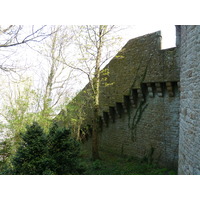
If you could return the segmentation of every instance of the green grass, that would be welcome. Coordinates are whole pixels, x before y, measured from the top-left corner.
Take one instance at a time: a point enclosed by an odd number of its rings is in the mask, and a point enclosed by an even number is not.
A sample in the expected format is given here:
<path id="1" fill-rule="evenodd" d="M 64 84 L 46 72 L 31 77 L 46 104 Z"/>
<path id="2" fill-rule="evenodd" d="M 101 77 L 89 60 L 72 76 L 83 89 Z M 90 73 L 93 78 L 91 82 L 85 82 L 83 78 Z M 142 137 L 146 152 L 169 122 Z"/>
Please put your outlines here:
<path id="1" fill-rule="evenodd" d="M 136 160 L 130 160 L 124 159 L 120 158 L 122 159 L 110 160 L 100 160 L 92 161 L 88 159 L 84 159 L 81 161 L 83 166 L 86 170 L 83 175 L 174 175 L 178 174 L 175 171 L 169 170 L 166 168 L 160 168 L 154 165 L 145 163 L 142 163 Z"/>

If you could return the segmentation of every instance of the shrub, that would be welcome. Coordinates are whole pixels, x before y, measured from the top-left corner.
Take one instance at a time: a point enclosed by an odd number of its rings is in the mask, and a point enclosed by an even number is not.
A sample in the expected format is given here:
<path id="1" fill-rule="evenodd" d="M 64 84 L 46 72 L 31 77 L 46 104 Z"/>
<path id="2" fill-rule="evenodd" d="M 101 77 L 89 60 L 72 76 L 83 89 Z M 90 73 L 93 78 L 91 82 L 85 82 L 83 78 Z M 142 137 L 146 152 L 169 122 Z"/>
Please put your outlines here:
<path id="1" fill-rule="evenodd" d="M 37 123 L 33 123 L 33 125 L 27 127 L 27 131 L 23 134 L 22 135 L 22 141 L 18 149 L 11 162 L 12 162 L 13 166 L 13 172 L 14 174 L 27 175 L 42 175 L 45 170 L 47 170 L 49 161 L 48 157 L 47 140 L 46 136 L 41 128 Z"/>
<path id="2" fill-rule="evenodd" d="M 80 149 L 79 144 L 76 140 L 71 137 L 70 131 L 64 128 L 60 128 L 55 123 L 52 128 L 50 130 L 48 137 L 48 141 L 49 157 L 51 161 L 51 165 L 50 167 L 51 171 L 54 171 L 54 173 L 59 175 L 66 174 L 77 174 L 81 172 L 82 170 L 79 164 L 79 157 Z"/>
<path id="3" fill-rule="evenodd" d="M 81 174 L 84 172 L 84 168 L 79 163 L 79 155 L 80 151 L 79 144 L 76 140 L 72 138 L 69 130 L 61 128 L 54 124 L 50 130 L 47 136 L 42 129 L 37 123 L 33 123 L 33 125 L 27 127 L 27 131 L 22 135 L 21 142 L 17 151 L 11 160 L 12 168 L 7 168 L 2 174 L 30 175 L 53 175 L 76 174 Z"/>

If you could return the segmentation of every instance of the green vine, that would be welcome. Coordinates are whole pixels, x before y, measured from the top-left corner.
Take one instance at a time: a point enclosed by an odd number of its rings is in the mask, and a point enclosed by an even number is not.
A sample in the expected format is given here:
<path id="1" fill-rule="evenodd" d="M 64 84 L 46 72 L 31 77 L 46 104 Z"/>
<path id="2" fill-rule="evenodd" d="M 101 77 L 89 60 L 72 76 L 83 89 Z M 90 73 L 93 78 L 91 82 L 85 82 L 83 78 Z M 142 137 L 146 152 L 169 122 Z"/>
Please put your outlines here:
<path id="1" fill-rule="evenodd" d="M 148 103 L 142 102 L 140 102 L 140 104 L 137 109 L 135 115 L 133 116 L 132 123 L 130 123 L 131 119 L 130 115 L 129 118 L 129 127 L 131 130 L 131 139 L 134 143 L 136 140 L 136 136 L 137 126 L 139 122 L 141 119 L 143 113 L 147 107 L 148 105 Z"/>
<path id="2" fill-rule="evenodd" d="M 147 101 L 141 101 L 139 105 L 136 110 L 134 117 L 133 115 L 132 124 L 131 121 L 131 117 L 132 113 L 133 112 L 129 111 L 129 116 L 128 125 L 131 131 L 131 139 L 134 143 L 136 140 L 137 124 L 138 124 L 141 118 L 143 113 L 147 107 L 148 105 L 149 104 L 145 102 Z M 145 69 L 144 73 L 140 82 L 142 85 L 142 83 L 144 80 L 146 76 L 149 63 L 150 63 L 152 56 L 151 54 L 149 61 L 146 66 Z M 137 79 L 136 79 L 139 69 L 141 65 L 141 63 L 140 63 L 137 69 L 137 73 L 134 80 L 131 88 L 133 88 Z M 130 91 L 130 96 L 131 94 L 131 89 Z"/>

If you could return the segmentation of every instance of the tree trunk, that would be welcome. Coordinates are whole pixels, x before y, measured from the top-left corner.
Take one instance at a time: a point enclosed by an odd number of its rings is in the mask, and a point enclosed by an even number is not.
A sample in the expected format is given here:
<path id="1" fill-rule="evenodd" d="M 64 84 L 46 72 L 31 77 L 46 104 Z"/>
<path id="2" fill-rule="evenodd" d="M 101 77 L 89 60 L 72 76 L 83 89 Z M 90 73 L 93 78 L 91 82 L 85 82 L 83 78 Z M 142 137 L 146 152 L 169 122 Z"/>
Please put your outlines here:
<path id="1" fill-rule="evenodd" d="M 100 159 L 98 147 L 98 138 L 99 130 L 98 115 L 98 110 L 99 110 L 97 106 L 95 109 L 94 107 L 94 114 L 93 112 L 94 116 L 93 126 L 92 139 L 92 159 L 95 160 Z"/>
<path id="2" fill-rule="evenodd" d="M 99 130 L 99 109 L 100 107 L 99 102 L 100 84 L 100 68 L 102 52 L 103 42 L 104 33 L 105 33 L 107 26 L 101 25 L 99 27 L 98 39 L 99 39 L 97 43 L 97 52 L 96 61 L 95 72 L 95 76 L 93 82 L 94 94 L 94 98 L 93 119 L 93 124 L 92 143 L 92 159 L 95 160 L 100 159 L 98 146 L 99 146 L 98 140 Z"/>

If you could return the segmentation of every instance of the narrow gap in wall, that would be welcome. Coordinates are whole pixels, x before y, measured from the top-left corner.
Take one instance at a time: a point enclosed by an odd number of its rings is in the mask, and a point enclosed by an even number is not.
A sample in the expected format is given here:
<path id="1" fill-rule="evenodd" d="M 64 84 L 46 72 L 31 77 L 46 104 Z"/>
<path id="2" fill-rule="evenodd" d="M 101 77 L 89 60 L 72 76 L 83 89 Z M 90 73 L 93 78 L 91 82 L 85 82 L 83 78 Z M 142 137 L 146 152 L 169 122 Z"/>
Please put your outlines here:
<path id="1" fill-rule="evenodd" d="M 162 38 L 161 47 L 162 50 L 165 49 L 176 47 L 176 36 L 175 25 L 168 25 L 164 27 L 163 27 L 161 31 Z"/>

